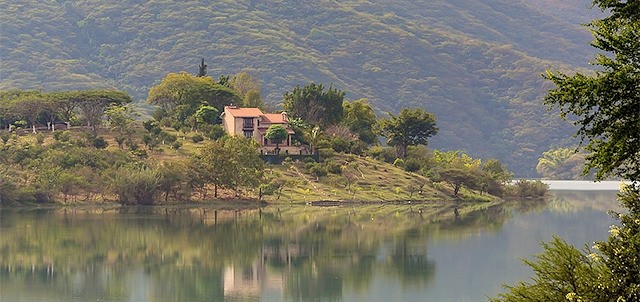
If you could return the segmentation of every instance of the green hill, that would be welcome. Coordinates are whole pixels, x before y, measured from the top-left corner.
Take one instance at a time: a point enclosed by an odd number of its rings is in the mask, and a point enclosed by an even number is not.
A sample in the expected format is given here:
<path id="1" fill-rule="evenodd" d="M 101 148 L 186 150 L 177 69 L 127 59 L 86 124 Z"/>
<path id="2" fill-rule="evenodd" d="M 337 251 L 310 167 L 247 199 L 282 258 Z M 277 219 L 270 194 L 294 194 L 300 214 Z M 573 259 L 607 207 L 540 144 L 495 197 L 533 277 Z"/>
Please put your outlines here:
<path id="1" fill-rule="evenodd" d="M 127 91 L 138 100 L 145 99 L 149 88 L 170 72 L 185 71 L 196 73 L 201 57 L 207 59 L 209 75 L 232 74 L 245 70 L 262 80 L 263 94 L 268 103 L 278 104 L 283 93 L 296 85 L 310 82 L 333 83 L 337 88 L 348 91 L 347 98 L 368 98 L 380 114 L 410 106 L 424 107 L 436 114 L 441 133 L 432 139 L 432 146 L 443 149 L 460 149 L 481 157 L 495 157 L 505 162 L 521 176 L 533 175 L 536 159 L 551 146 L 562 146 L 573 131 L 539 103 L 549 85 L 540 75 L 546 68 L 570 70 L 584 67 L 594 53 L 589 49 L 590 33 L 577 24 L 590 20 L 586 2 L 580 0 L 539 2 L 498 0 L 372 1 L 245 0 L 241 1 L 150 1 L 128 0 L 113 2 L 92 0 L 76 1 L 3 1 L 0 13 L 0 89 L 20 88 L 27 89 L 60 90 L 113 87 Z"/>

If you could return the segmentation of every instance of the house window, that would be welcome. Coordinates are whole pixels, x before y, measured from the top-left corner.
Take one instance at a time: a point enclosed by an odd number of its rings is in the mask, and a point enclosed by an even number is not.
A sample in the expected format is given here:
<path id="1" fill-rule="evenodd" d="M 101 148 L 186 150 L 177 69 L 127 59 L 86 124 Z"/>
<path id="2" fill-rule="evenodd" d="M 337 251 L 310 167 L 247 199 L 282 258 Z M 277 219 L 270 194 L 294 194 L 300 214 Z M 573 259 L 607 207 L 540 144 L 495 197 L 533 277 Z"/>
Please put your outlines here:
<path id="1" fill-rule="evenodd" d="M 244 118 L 243 121 L 243 128 L 253 128 L 253 118 Z"/>
<path id="2" fill-rule="evenodd" d="M 244 136 L 247 138 L 252 138 L 253 136 L 253 131 L 243 131 Z"/>

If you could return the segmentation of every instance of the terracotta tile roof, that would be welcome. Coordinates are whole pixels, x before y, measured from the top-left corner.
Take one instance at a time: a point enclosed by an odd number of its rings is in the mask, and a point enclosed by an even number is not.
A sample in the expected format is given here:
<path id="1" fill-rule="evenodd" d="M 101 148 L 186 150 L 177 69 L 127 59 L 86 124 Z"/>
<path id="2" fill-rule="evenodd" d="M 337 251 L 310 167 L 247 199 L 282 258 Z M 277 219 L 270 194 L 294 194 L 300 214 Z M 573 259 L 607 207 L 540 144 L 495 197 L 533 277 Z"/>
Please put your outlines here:
<path id="1" fill-rule="evenodd" d="M 261 115 L 262 119 L 262 123 L 263 122 L 274 124 L 283 124 L 287 123 L 284 118 L 282 114 L 278 113 L 266 113 Z"/>
<path id="2" fill-rule="evenodd" d="M 227 112 L 233 116 L 234 117 L 259 117 L 263 115 L 262 111 L 258 108 L 240 108 L 228 106 L 225 106 L 225 112 Z"/>

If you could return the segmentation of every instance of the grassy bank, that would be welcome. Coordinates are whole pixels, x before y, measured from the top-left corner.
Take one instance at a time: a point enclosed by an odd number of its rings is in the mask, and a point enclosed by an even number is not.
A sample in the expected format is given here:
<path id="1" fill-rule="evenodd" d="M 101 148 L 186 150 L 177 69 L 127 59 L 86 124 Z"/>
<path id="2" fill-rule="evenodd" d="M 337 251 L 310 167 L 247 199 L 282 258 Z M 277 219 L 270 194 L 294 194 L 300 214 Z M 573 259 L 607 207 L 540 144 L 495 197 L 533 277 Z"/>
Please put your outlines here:
<path id="1" fill-rule="evenodd" d="M 408 172 L 389 163 L 366 156 L 358 156 L 350 154 L 336 153 L 325 156 L 323 169 L 328 169 L 323 173 L 316 173 L 313 162 L 287 161 L 280 165 L 267 165 L 264 174 L 263 185 L 277 184 L 276 188 L 265 186 L 234 191 L 220 189 L 218 198 L 212 198 L 212 193 L 202 199 L 194 193 L 187 192 L 181 199 L 174 199 L 170 204 L 219 205 L 233 205 L 241 208 L 246 206 L 250 207 L 264 203 L 271 204 L 297 204 L 314 203 L 340 205 L 348 204 L 373 203 L 421 204 L 424 209 L 433 207 L 434 212 L 445 211 L 452 212 L 451 208 L 465 204 L 483 204 L 501 202 L 499 198 L 481 192 L 469 190 L 463 187 L 456 195 L 452 186 L 445 182 L 436 182 L 418 173 Z M 186 162 L 190 156 L 198 152 L 202 142 L 194 142 L 193 138 L 197 133 L 178 133 L 169 129 L 164 130 L 178 137 L 180 148 L 173 148 L 168 144 L 162 144 L 152 149 L 148 149 L 144 146 L 138 146 L 139 150 L 145 150 L 145 157 L 136 159 L 152 164 L 167 162 Z M 53 199 L 62 204 L 71 205 L 84 205 L 107 204 L 117 202 L 117 195 L 91 192 L 92 197 L 87 199 L 87 189 L 74 189 L 69 189 L 64 199 L 59 192 Z M 1 145 L 6 149 L 28 146 L 50 146 L 57 143 L 52 132 L 44 130 L 35 135 L 24 130 Z M 25 184 L 37 178 L 38 170 L 30 169 L 28 163 L 23 166 L 16 165 L 10 166 L 20 179 L 26 179 Z M 99 129 L 98 135 L 106 140 L 108 145 L 106 149 L 112 152 L 129 152 L 120 149 L 112 133 L 104 129 Z M 70 129 L 71 143 L 82 138 L 86 130 L 81 127 Z M 137 127 L 134 136 L 141 136 L 145 130 Z M 64 151 L 64 147 L 56 147 Z"/>

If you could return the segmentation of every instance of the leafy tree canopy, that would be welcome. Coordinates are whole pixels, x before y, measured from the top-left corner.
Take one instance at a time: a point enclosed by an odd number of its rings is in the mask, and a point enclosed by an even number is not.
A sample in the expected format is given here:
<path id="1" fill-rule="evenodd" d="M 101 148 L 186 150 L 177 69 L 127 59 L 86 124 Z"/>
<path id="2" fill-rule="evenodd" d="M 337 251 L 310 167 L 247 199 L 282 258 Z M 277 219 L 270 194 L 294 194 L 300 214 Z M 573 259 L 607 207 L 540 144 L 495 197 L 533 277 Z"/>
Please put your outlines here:
<path id="1" fill-rule="evenodd" d="M 211 125 L 216 123 L 219 117 L 219 112 L 215 107 L 205 105 L 201 107 L 196 111 L 195 115 L 196 121 L 200 124 L 207 124 Z"/>
<path id="2" fill-rule="evenodd" d="M 640 130 L 640 42 L 640 1 L 596 0 L 592 4 L 610 13 L 609 17 L 589 23 L 595 37 L 594 47 L 609 53 L 597 55 L 595 63 L 603 68 L 590 76 L 579 74 L 570 76 L 548 72 L 546 76 L 556 84 L 556 88 L 550 90 L 545 100 L 547 105 L 560 108 L 563 116 L 573 115 L 577 116 L 578 134 L 583 140 L 590 140 L 585 149 L 592 152 L 588 155 L 586 169 L 597 168 L 596 178 L 601 179 L 609 174 L 629 179 L 631 183 L 623 189 L 618 198 L 629 212 L 616 214 L 620 220 L 620 225 L 612 227 L 607 241 L 594 244 L 600 253 L 586 251 L 584 255 L 562 240 L 554 240 L 551 245 L 544 245 L 544 250 L 535 261 L 528 262 L 537 276 L 530 282 L 506 287 L 508 292 L 500 295 L 495 301 L 628 301 L 640 301 Z"/>
<path id="3" fill-rule="evenodd" d="M 277 145 L 279 144 L 287 138 L 288 134 L 288 133 L 284 126 L 278 124 L 274 124 L 269 127 L 266 132 L 265 137 L 273 141 Z"/>
<path id="4" fill-rule="evenodd" d="M 585 174 L 592 168 L 597 169 L 596 178 L 602 179 L 609 175 L 617 175 L 629 179 L 640 179 L 640 19 L 640 1 L 595 0 L 593 4 L 604 10 L 611 10 L 611 15 L 606 18 L 593 21 L 588 25 L 596 37 L 593 46 L 609 54 L 599 54 L 593 63 L 601 67 L 594 75 L 585 75 L 578 73 L 571 76 L 560 73 L 547 72 L 546 77 L 555 83 L 556 88 L 551 90 L 545 99 L 547 106 L 560 108 L 562 116 L 577 116 L 578 136 L 588 142 L 585 148 L 590 153 L 587 157 L 588 162 L 585 168 Z"/>
<path id="5" fill-rule="evenodd" d="M 360 140 L 368 144 L 375 144 L 377 141 L 377 137 L 373 130 L 376 123 L 377 117 L 373 109 L 367 99 L 361 99 L 351 102 L 347 101 L 343 102 L 343 116 L 342 123 L 348 127 L 352 132 L 357 134 Z"/>
<path id="6" fill-rule="evenodd" d="M 297 86 L 290 92 L 285 93 L 283 97 L 283 107 L 286 112 L 294 117 L 300 118 L 311 124 L 324 126 L 338 123 L 341 119 L 343 115 L 343 102 L 346 93 L 335 88 L 331 85 L 325 92 L 323 84 L 317 84 L 311 83 L 303 87 Z"/>
<path id="7" fill-rule="evenodd" d="M 387 144 L 396 147 L 397 157 L 402 158 L 406 155 L 407 147 L 411 145 L 427 145 L 428 138 L 438 133 L 438 129 L 436 126 L 436 119 L 435 115 L 421 108 L 403 108 L 397 117 L 389 112 L 389 119 L 381 119 L 378 124 L 378 133 L 387 139 Z"/>
<path id="8" fill-rule="evenodd" d="M 150 89 L 147 101 L 162 108 L 165 118 L 169 118 L 173 122 L 178 122 L 183 123 L 190 117 L 203 105 L 215 107 L 219 112 L 223 110 L 224 106 L 233 103 L 238 103 L 242 98 L 230 88 L 217 82 L 212 78 L 208 76 L 198 77 L 184 72 L 167 74 L 160 84 L 154 86 Z"/>

